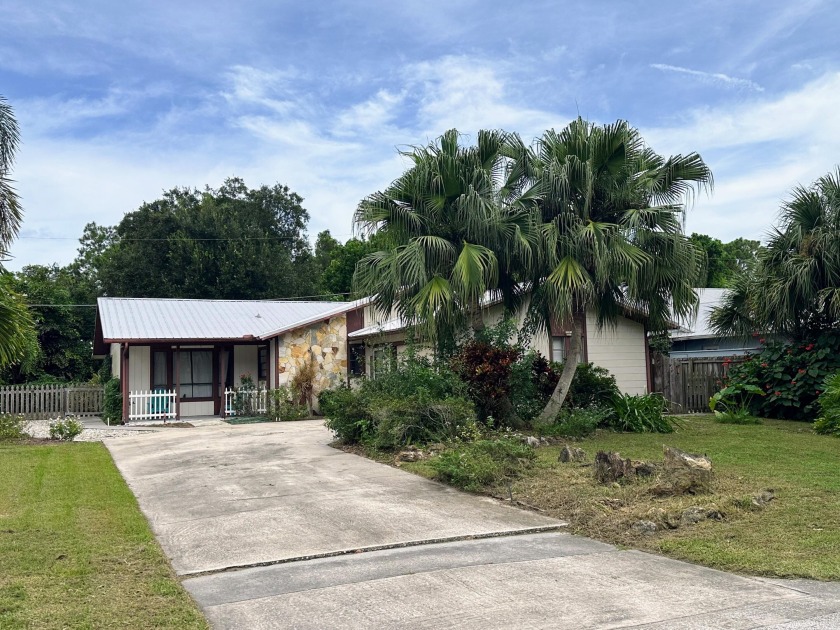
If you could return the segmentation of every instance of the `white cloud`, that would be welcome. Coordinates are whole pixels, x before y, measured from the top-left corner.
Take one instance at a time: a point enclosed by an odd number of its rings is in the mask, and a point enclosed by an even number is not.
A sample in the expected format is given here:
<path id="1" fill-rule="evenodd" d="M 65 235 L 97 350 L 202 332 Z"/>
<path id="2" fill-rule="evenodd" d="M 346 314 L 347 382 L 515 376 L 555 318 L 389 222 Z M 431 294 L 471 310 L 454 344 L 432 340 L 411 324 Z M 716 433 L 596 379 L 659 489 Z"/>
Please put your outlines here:
<path id="1" fill-rule="evenodd" d="M 651 65 L 652 68 L 667 72 L 679 73 L 691 76 L 708 83 L 712 83 L 733 88 L 744 88 L 760 92 L 764 91 L 763 87 L 752 81 L 745 79 L 734 77 L 721 73 L 712 73 L 666 64 L 657 63 Z"/>
<path id="2" fill-rule="evenodd" d="M 657 152 L 670 154 L 699 151 L 715 173 L 716 187 L 711 199 L 699 199 L 688 219 L 689 229 L 708 233 L 728 240 L 743 235 L 757 237 L 766 233 L 776 219 L 781 202 L 797 184 L 807 185 L 840 163 L 837 148 L 840 144 L 840 121 L 836 114 L 836 99 L 840 89 L 840 73 L 829 73 L 795 91 L 777 96 L 751 100 L 732 107 L 721 106 L 696 110 L 683 119 L 662 127 L 643 129 L 643 134 Z"/>

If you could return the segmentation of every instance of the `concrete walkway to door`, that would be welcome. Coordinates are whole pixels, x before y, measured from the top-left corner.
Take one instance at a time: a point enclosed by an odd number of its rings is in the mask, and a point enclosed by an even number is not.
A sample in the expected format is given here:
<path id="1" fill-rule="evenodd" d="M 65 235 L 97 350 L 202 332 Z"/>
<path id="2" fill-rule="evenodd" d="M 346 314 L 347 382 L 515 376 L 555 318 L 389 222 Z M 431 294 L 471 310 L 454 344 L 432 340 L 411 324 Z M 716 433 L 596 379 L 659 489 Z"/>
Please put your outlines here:
<path id="1" fill-rule="evenodd" d="M 840 590 L 837 585 L 763 580 L 732 575 L 634 551 L 621 551 L 609 545 L 563 533 L 561 522 L 486 498 L 465 494 L 405 472 L 330 448 L 330 435 L 319 421 L 163 430 L 127 441 L 106 442 L 175 569 L 216 628 L 451 628 L 773 628 L 786 630 L 840 627 Z"/>

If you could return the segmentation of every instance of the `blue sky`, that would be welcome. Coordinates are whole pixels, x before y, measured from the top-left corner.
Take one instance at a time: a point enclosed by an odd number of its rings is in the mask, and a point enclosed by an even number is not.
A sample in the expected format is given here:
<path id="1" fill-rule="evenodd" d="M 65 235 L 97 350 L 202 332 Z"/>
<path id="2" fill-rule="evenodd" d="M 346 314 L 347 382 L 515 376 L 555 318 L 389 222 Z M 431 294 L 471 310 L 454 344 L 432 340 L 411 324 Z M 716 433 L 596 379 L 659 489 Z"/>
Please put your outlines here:
<path id="1" fill-rule="evenodd" d="M 700 152 L 713 169 L 716 185 L 713 195 L 698 197 L 688 215 L 687 228 L 728 240 L 740 236 L 760 238 L 776 218 L 779 205 L 793 186 L 808 183 L 840 163 L 840 47 L 837 42 L 840 6 L 835 0 L 658 2 L 439 1 L 191 2 L 0 0 L 0 92 L 11 102 L 21 123 L 23 142 L 14 173 L 26 212 L 22 237 L 12 246 L 11 270 L 30 263 L 70 262 L 85 222 L 116 225 L 124 214 L 175 186 L 218 186 L 226 176 L 239 175 L 251 186 L 283 182 L 303 196 L 311 216 L 310 235 L 326 228 L 343 240 L 352 234 L 351 215 L 360 198 L 387 185 L 407 167 L 396 148 L 425 143 L 452 127 L 471 136 L 480 128 L 502 128 L 532 139 L 549 127 L 561 127 L 578 114 L 597 122 L 628 119 L 658 153 Z"/>

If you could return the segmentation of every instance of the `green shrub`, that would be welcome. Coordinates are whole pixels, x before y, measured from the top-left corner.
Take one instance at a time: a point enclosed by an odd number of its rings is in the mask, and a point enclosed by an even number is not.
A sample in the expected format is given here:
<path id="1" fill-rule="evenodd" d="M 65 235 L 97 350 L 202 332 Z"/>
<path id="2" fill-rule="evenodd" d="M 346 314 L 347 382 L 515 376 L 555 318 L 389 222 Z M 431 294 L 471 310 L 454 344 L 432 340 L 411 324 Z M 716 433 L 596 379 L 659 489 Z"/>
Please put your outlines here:
<path id="1" fill-rule="evenodd" d="M 765 396 L 764 392 L 755 385 L 743 383 L 733 383 L 713 395 L 708 403 L 715 416 L 716 421 L 728 424 L 760 424 L 761 420 L 752 414 L 753 401 L 756 396 Z"/>
<path id="2" fill-rule="evenodd" d="M 370 409 L 360 393 L 344 386 L 335 389 L 322 391 L 319 395 L 319 403 L 322 414 L 326 417 L 325 424 L 335 435 L 339 440 L 347 444 L 353 444 L 363 442 L 371 437 L 374 423 Z"/>
<path id="3" fill-rule="evenodd" d="M 620 431 L 644 433 L 673 433 L 675 421 L 663 415 L 668 403 L 661 394 L 632 395 L 626 394 L 621 394 L 613 397 L 612 404 L 614 412 L 609 418 L 609 426 Z"/>
<path id="4" fill-rule="evenodd" d="M 429 461 L 439 479 L 458 487 L 469 490 L 477 490 L 516 478 L 527 468 L 531 466 L 536 457 L 533 449 L 520 441 L 508 438 L 493 440 L 481 440 L 460 445 L 454 449 L 445 451 L 437 458 Z"/>
<path id="5" fill-rule="evenodd" d="M 460 398 L 432 399 L 424 392 L 406 398 L 383 400 L 372 409 L 375 420 L 375 434 L 372 440 L 374 446 L 381 449 L 391 450 L 412 444 L 422 444 L 452 440 L 462 435 L 476 433 L 476 416 L 474 407 L 470 401 Z"/>
<path id="6" fill-rule="evenodd" d="M 564 405 L 575 408 L 584 408 L 602 406 L 609 403 L 612 399 L 620 394 L 615 377 L 608 372 L 605 368 L 588 363 L 582 363 L 577 367 Z M 562 366 L 557 366 L 558 375 L 562 370 Z"/>
<path id="7" fill-rule="evenodd" d="M 123 411 L 122 407 L 123 403 L 120 381 L 119 379 L 109 379 L 104 386 L 104 397 L 102 418 L 108 425 L 119 424 L 123 424 Z"/>
<path id="8" fill-rule="evenodd" d="M 818 433 L 822 434 L 840 436 L 840 372 L 826 378 L 823 386 L 824 388 L 819 397 L 818 402 L 821 412 L 820 416 L 814 424 L 814 430 Z"/>
<path id="9" fill-rule="evenodd" d="M 281 387 L 267 391 L 267 395 L 266 416 L 273 421 L 290 421 L 302 419 L 309 416 L 309 408 L 304 404 L 297 402 L 291 391 L 288 387 Z"/>
<path id="10" fill-rule="evenodd" d="M 537 427 L 537 432 L 541 435 L 580 438 L 586 437 L 594 433 L 598 427 L 608 424 L 613 412 L 612 408 L 604 406 L 577 409 L 564 407 L 558 415 L 557 420 L 553 423 Z"/>
<path id="11" fill-rule="evenodd" d="M 83 431 L 83 426 L 79 421 L 72 417 L 68 416 L 67 418 L 51 422 L 49 426 L 50 439 L 66 441 L 71 441 Z"/>
<path id="12" fill-rule="evenodd" d="M 27 436 L 24 431 L 25 420 L 24 416 L 6 413 L 0 415 L 0 441 L 9 441 L 22 439 Z"/>
<path id="13" fill-rule="evenodd" d="M 768 418 L 810 420 L 818 415 L 818 398 L 824 387 L 825 379 L 840 370 L 840 331 L 828 331 L 809 341 L 797 342 L 770 342 L 765 344 L 762 351 L 731 367 L 726 380 L 725 386 L 749 384 L 760 388 L 766 395 L 751 402 L 750 411 L 754 415 Z"/>
<path id="14" fill-rule="evenodd" d="M 446 365 L 433 365 L 426 359 L 410 356 L 390 371 L 374 379 L 363 379 L 355 390 L 345 386 L 322 392 L 319 398 L 322 413 L 327 417 L 326 424 L 342 442 L 350 444 L 364 442 L 383 448 L 397 448 L 402 445 L 449 439 L 461 431 L 470 431 L 475 421 L 475 410 L 466 397 L 466 387 Z"/>

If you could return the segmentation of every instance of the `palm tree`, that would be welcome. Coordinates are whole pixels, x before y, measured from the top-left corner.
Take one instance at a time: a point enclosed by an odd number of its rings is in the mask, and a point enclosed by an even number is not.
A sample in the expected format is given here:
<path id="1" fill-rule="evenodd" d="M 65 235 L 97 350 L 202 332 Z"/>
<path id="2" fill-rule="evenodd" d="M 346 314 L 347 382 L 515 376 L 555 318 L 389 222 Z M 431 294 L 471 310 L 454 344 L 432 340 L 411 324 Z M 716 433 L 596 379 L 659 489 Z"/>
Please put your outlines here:
<path id="1" fill-rule="evenodd" d="M 559 132 L 550 129 L 530 148 L 513 136 L 506 151 L 515 161 L 509 186 L 517 192 L 513 205 L 534 215 L 540 223 L 541 248 L 529 273 L 533 296 L 530 309 L 545 330 L 553 320 L 566 322 L 571 333 L 570 351 L 557 386 L 540 417 L 540 421 L 552 421 L 563 404 L 576 370 L 581 346 L 582 329 L 587 311 L 593 311 L 599 327 L 614 325 L 620 315 L 629 311 L 646 312 L 652 330 L 664 330 L 672 315 L 684 316 L 696 308 L 697 298 L 694 289 L 702 271 L 703 255 L 682 232 L 685 207 L 696 191 L 713 187 L 712 173 L 697 153 L 664 158 L 646 147 L 638 131 L 623 121 L 600 127 L 579 118 Z"/>
<path id="2" fill-rule="evenodd" d="M 364 257 L 357 266 L 353 281 L 357 292 L 373 296 L 377 310 L 386 315 L 396 311 L 407 324 L 441 343 L 452 338 L 459 329 L 480 324 L 480 312 L 488 291 L 500 294 L 510 306 L 519 298 L 518 279 L 512 270 L 528 267 L 536 233 L 532 215 L 522 207 L 513 208 L 502 203 L 509 160 L 502 154 L 509 137 L 502 131 L 479 131 L 475 146 L 459 146 L 459 133 L 454 128 L 426 147 L 416 147 L 402 154 L 411 159 L 413 165 L 386 189 L 362 200 L 355 214 L 355 224 L 364 233 L 375 233 L 391 246 Z"/>
<path id="3" fill-rule="evenodd" d="M 19 128 L 11 107 L 6 100 L 0 95 L 0 261 L 4 258 L 12 241 L 17 234 L 22 217 L 22 211 L 15 191 L 11 184 L 9 175 L 19 143 Z M 21 358 L 31 344 L 33 325 L 29 312 L 19 295 L 3 287 L 0 291 L 0 368 Z M 0 274 L 5 273 L 0 264 Z"/>
<path id="4" fill-rule="evenodd" d="M 756 266 L 739 276 L 719 307 L 712 312 L 711 324 L 719 334 L 748 336 L 752 332 L 773 333 L 800 340 L 806 339 L 822 330 L 835 328 L 840 320 L 840 165 L 835 170 L 820 178 L 809 187 L 798 186 L 781 208 L 780 225 L 772 230 L 766 247 L 759 252 Z"/>

